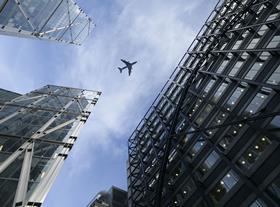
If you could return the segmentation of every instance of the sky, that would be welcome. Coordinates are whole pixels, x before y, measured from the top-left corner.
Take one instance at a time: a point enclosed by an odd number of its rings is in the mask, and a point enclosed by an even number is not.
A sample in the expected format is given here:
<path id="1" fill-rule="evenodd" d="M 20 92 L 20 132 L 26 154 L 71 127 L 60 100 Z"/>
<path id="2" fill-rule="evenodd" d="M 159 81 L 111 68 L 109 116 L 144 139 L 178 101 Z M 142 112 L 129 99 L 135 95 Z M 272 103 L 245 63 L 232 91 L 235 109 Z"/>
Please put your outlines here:
<path id="1" fill-rule="evenodd" d="M 54 42 L 4 36 L 0 36 L 0 70 L 1 78 L 0 87 L 23 94 L 45 85 L 50 84 L 82 88 L 103 91 L 101 96 L 89 119 L 82 129 L 80 135 L 44 203 L 43 207 L 69 207 L 86 206 L 89 202 L 99 191 L 108 189 L 113 185 L 126 189 L 127 185 L 126 162 L 128 156 L 127 141 L 130 136 L 176 66 L 203 23 L 214 7 L 217 0 L 111 0 L 77 0 L 78 5 L 92 18 L 96 25 L 91 34 L 82 46 L 70 45 Z M 116 67 L 124 65 L 120 62 L 120 58 L 138 62 L 135 66 L 130 77 L 125 70 L 121 75 Z"/>

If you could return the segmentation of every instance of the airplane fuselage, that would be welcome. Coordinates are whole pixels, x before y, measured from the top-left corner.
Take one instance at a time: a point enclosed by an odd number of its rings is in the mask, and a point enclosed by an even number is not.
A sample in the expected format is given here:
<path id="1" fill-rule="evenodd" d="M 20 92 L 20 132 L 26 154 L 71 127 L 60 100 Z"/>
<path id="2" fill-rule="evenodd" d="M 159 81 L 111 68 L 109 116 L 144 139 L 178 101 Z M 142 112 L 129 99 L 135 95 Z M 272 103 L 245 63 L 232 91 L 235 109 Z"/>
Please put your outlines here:
<path id="1" fill-rule="evenodd" d="M 121 67 L 123 68 L 118 67 L 118 68 L 120 71 L 121 74 L 123 72 L 121 71 L 127 68 L 128 70 L 129 77 L 132 71 L 132 66 L 138 62 L 136 61 L 131 63 L 125 60 L 121 59 L 121 61 L 127 66 Z"/>

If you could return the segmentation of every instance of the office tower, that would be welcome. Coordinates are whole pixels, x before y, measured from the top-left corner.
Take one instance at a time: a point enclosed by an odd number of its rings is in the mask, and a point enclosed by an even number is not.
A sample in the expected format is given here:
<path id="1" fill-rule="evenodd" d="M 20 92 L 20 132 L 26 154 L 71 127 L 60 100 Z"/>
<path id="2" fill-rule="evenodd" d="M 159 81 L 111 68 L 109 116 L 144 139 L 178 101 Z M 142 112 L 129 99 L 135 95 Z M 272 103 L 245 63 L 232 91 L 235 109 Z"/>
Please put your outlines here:
<path id="1" fill-rule="evenodd" d="M 21 37 L 25 37 L 51 40 L 80 45 L 87 36 L 88 36 L 92 26 L 91 20 L 73 0 L 39 0 L 41 1 L 33 0 L 0 0 L 0 34 Z"/>
<path id="2" fill-rule="evenodd" d="M 63 164 L 74 144 L 81 128 L 87 120 L 93 107 L 99 98 L 100 92 L 73 88 L 50 85 L 23 95 L 0 89 L 0 196 L 0 207 L 22 206 L 21 207 L 41 206 Z"/>
<path id="3" fill-rule="evenodd" d="M 127 207 L 127 192 L 121 189 L 114 186 L 113 186 L 107 191 L 102 191 L 97 194 L 94 198 L 88 205 L 88 207 Z"/>
<path id="4" fill-rule="evenodd" d="M 255 207 L 260 206 L 279 206 L 280 200 L 280 150 L 279 146 L 280 128 L 280 57 L 280 40 L 279 21 L 280 7 L 279 0 L 262 1 L 258 0 L 225 0 L 219 1 L 170 78 L 129 139 L 128 182 L 128 199 L 130 207 L 151 206 L 161 207 L 178 206 L 224 206 L 228 207 L 245 206 Z"/>

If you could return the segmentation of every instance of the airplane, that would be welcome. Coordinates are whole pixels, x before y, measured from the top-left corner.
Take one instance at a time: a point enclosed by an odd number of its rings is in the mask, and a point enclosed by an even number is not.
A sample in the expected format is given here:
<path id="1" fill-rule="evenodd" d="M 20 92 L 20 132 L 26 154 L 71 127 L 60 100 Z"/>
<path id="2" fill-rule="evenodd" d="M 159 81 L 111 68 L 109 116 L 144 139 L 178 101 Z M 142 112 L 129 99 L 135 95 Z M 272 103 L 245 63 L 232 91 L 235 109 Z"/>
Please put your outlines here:
<path id="1" fill-rule="evenodd" d="M 125 60 L 121 59 L 122 62 L 125 63 L 126 66 L 122 67 L 123 68 L 119 67 L 118 68 L 120 71 L 121 74 L 123 70 L 127 68 L 128 70 L 129 77 L 130 75 L 132 70 L 132 66 L 138 62 L 136 61 L 132 63 L 129 62 Z"/>

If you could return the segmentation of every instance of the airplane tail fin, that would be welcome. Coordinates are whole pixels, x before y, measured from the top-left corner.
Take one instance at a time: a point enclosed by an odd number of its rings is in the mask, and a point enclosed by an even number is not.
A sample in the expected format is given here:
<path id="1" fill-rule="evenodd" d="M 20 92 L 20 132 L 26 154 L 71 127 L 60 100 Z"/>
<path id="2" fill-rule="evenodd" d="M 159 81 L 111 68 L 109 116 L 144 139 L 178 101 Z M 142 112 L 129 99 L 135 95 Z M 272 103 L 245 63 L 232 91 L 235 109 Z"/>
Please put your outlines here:
<path id="1" fill-rule="evenodd" d="M 123 69 L 119 67 L 118 68 L 120 72 L 121 74 Z"/>

